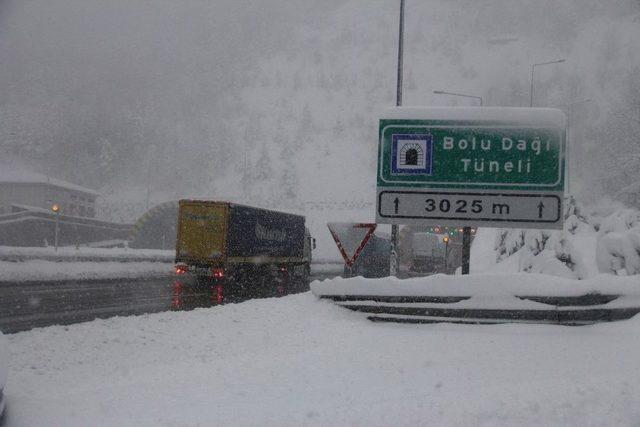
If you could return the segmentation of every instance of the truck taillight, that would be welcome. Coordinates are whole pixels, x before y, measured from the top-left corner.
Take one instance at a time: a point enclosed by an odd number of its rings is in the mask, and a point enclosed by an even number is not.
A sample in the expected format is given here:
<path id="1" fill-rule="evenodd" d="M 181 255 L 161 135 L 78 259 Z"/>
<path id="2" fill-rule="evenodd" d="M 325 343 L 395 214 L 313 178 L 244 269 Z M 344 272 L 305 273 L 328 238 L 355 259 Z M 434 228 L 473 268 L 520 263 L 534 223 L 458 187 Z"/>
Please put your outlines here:
<path id="1" fill-rule="evenodd" d="M 223 268 L 214 268 L 213 267 L 212 272 L 214 278 L 220 278 L 218 279 L 224 278 L 225 274 L 225 272 Z"/>
<path id="2" fill-rule="evenodd" d="M 179 264 L 175 266 L 175 273 L 179 275 L 187 273 L 189 269 L 187 265 L 183 264 Z"/>

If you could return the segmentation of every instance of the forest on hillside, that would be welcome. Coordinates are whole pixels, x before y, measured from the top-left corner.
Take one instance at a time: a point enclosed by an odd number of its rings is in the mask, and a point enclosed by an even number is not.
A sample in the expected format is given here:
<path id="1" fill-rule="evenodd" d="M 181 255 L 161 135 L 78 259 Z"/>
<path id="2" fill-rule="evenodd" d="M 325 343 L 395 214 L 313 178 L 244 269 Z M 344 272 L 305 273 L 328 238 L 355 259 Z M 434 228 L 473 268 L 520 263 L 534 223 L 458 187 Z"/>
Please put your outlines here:
<path id="1" fill-rule="evenodd" d="M 189 196 L 225 198 L 255 204 L 284 206 L 303 211 L 315 207 L 369 209 L 373 206 L 378 114 L 395 102 L 397 23 L 397 2 L 386 0 L 355 0 L 327 2 L 324 7 L 270 0 L 249 14 L 239 2 L 161 2 L 151 9 L 145 0 L 128 1 L 134 7 L 125 9 L 121 2 L 38 0 L 27 2 L 7 1 L 0 8 L 0 56 L 13 58 L 3 69 L 3 84 L 0 88 L 0 154 L 4 164 L 21 165 L 100 190 L 103 195 L 103 216 L 129 222 L 143 211 L 147 191 L 153 203 Z M 534 1 L 490 0 L 480 8 L 471 0 L 407 1 L 404 105 L 474 105 L 475 100 L 434 94 L 435 89 L 483 96 L 484 106 L 529 106 L 531 64 L 563 58 L 563 63 L 536 69 L 533 106 L 563 108 L 569 119 L 571 191 L 586 202 L 640 185 L 640 57 L 636 44 L 640 36 L 640 2 L 628 0 L 606 5 L 596 0 Z M 16 18 L 31 18 L 31 26 L 11 26 Z M 43 6 L 49 13 L 49 19 L 41 19 Z"/>

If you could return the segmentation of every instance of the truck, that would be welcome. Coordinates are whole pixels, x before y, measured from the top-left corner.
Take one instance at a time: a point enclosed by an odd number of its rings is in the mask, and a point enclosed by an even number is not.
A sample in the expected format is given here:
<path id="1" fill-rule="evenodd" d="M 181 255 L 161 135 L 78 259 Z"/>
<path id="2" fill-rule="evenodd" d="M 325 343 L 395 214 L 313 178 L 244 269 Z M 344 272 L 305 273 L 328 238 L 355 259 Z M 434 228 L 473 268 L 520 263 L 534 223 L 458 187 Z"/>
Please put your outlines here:
<path id="1" fill-rule="evenodd" d="M 410 269 L 411 271 L 427 273 L 436 272 L 445 272 L 445 266 L 446 246 L 443 242 L 443 235 L 421 232 L 417 232 L 413 234 L 411 242 L 411 264 Z"/>
<path id="2" fill-rule="evenodd" d="M 304 216 L 221 201 L 197 200 L 180 200 L 178 208 L 175 271 L 179 279 L 174 290 L 186 295 L 185 286 L 192 294 L 194 288 L 201 290 L 212 290 L 211 302 L 218 303 L 261 297 L 277 296 L 308 290 L 312 252 L 315 242 L 305 225 Z"/>

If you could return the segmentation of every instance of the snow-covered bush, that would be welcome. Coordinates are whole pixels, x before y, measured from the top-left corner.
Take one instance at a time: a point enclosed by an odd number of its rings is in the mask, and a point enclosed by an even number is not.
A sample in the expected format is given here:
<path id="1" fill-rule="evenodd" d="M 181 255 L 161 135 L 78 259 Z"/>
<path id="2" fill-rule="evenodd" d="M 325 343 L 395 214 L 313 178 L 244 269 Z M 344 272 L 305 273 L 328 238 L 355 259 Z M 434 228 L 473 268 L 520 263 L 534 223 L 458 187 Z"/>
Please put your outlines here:
<path id="1" fill-rule="evenodd" d="M 577 233 L 594 232 L 592 227 L 572 214 L 568 230 L 563 232 L 555 232 L 543 230 L 524 230 L 520 229 L 506 230 L 498 230 L 495 241 L 494 248 L 496 252 L 496 262 L 501 263 L 511 256 L 515 255 L 519 256 L 518 265 L 518 271 L 536 273 L 542 273 L 577 279 L 582 279 L 588 276 L 587 270 L 580 254 L 574 247 L 572 243 L 573 235 Z"/>
<path id="2" fill-rule="evenodd" d="M 518 260 L 509 264 L 508 269 L 516 268 L 523 272 L 542 273 L 577 279 L 583 279 L 589 276 L 589 270 L 580 251 L 576 250 L 573 241 L 578 238 L 579 244 L 584 244 L 585 238 L 590 239 L 595 242 L 595 230 L 591 223 L 592 217 L 585 208 L 572 197 L 566 200 L 564 213 L 565 225 L 563 231 L 558 231 L 511 229 L 497 230 L 494 245 L 496 263 L 501 264 L 508 258 L 517 253 Z"/>
<path id="3" fill-rule="evenodd" d="M 618 275 L 633 275 L 640 274 L 640 228 L 628 230 L 627 232 L 614 232 L 608 233 L 600 237 L 597 244 L 596 253 L 597 266 L 600 272 L 605 273 L 610 273 Z"/>
<path id="4" fill-rule="evenodd" d="M 632 209 L 625 209 L 613 213 L 603 220 L 600 227 L 598 241 L 596 249 L 596 259 L 598 270 L 602 273 L 610 273 L 618 275 L 633 275 L 640 274 L 640 211 Z"/>
<path id="5" fill-rule="evenodd" d="M 548 274 L 567 278 L 578 279 L 583 279 L 587 277 L 587 271 L 583 261 L 580 255 L 571 242 L 571 238 L 569 233 L 549 232 L 537 230 L 528 230 L 525 234 L 525 245 L 521 251 L 520 256 L 519 270 L 524 272 Z"/>
<path id="6" fill-rule="evenodd" d="M 525 239 L 525 234 L 524 230 L 517 229 L 515 230 L 501 229 L 497 232 L 494 245 L 494 249 L 496 252 L 496 261 L 500 262 L 518 251 L 524 246 Z"/>
<path id="7" fill-rule="evenodd" d="M 599 231 L 600 235 L 607 234 L 613 232 L 625 232 L 635 227 L 640 228 L 640 211 L 633 209 L 621 209 L 609 215 L 602 220 L 600 224 Z"/>
<path id="8" fill-rule="evenodd" d="M 572 196 L 565 200 L 564 218 L 565 218 L 564 230 L 574 235 L 580 233 L 593 231 L 594 229 L 593 225 L 591 225 L 592 219 L 591 215 L 587 211 L 573 196 Z"/>

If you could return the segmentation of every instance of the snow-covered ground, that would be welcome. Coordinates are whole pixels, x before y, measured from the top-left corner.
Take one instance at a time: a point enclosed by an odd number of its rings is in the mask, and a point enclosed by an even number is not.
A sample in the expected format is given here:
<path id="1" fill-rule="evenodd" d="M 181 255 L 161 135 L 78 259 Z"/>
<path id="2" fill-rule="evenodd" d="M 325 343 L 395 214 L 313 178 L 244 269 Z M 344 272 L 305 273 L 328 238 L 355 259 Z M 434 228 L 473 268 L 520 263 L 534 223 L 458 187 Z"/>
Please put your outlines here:
<path id="1" fill-rule="evenodd" d="M 311 284 L 311 291 L 317 295 L 370 295 L 397 296 L 473 296 L 487 298 L 497 298 L 505 296 L 577 296 L 596 293 L 640 296 L 640 278 L 636 276 L 621 277 L 602 274 L 586 280 L 573 280 L 549 275 L 520 273 L 508 274 L 477 274 L 458 276 L 439 274 L 407 279 L 388 277 L 377 279 L 367 279 L 360 277 L 346 279 L 338 278 L 328 281 L 316 281 Z"/>
<path id="2" fill-rule="evenodd" d="M 63 425 L 263 425 L 286 426 L 315 425 L 634 425 L 640 417 L 640 365 L 640 319 L 582 327 L 566 327 L 543 325 L 506 325 L 492 326 L 376 324 L 363 317 L 306 293 L 277 299 L 264 299 L 206 309 L 102 320 L 70 326 L 38 329 L 9 336 L 12 357 L 8 385 L 8 426 Z"/>
<path id="3" fill-rule="evenodd" d="M 127 279 L 164 276 L 172 274 L 175 255 L 174 251 L 146 249 L 112 248 L 62 247 L 55 251 L 53 247 L 16 247 L 0 246 L 0 282 L 17 282 L 55 280 L 82 280 L 105 279 Z"/>
<path id="4" fill-rule="evenodd" d="M 55 280 L 77 280 L 110 279 L 118 278 L 129 279 L 143 277 L 155 277 L 173 274 L 174 270 L 174 262 L 114 262 L 110 261 L 96 262 L 58 262 L 43 260 L 31 260 L 22 262 L 16 262 L 0 261 L 0 282 L 13 282 Z"/>

